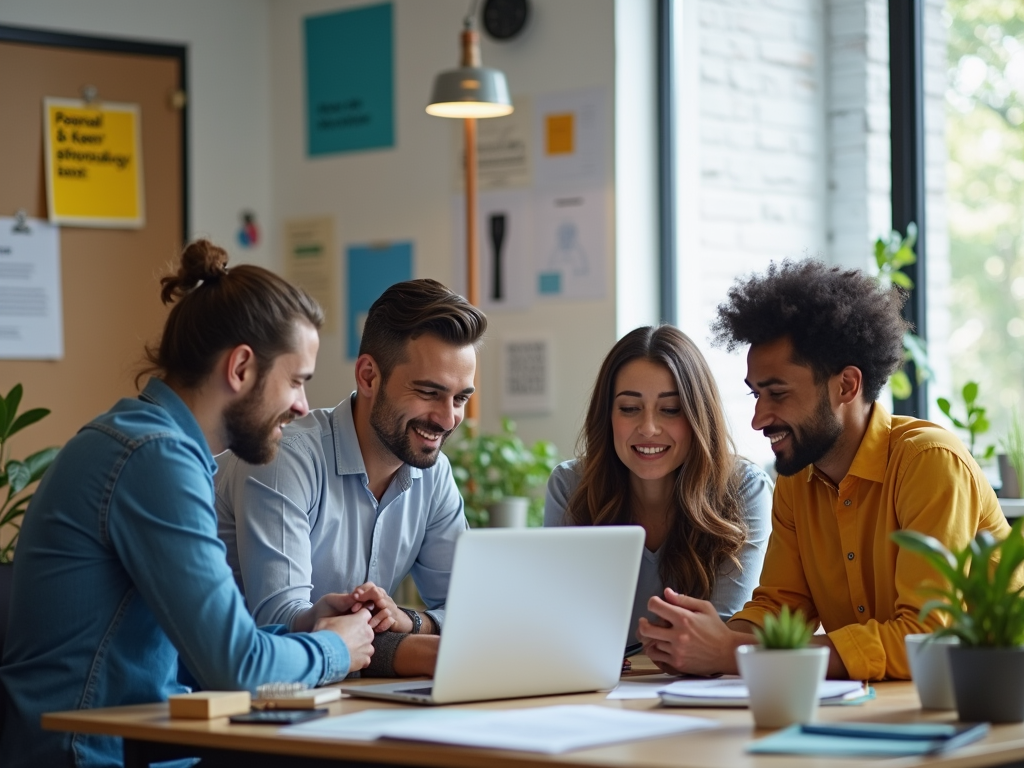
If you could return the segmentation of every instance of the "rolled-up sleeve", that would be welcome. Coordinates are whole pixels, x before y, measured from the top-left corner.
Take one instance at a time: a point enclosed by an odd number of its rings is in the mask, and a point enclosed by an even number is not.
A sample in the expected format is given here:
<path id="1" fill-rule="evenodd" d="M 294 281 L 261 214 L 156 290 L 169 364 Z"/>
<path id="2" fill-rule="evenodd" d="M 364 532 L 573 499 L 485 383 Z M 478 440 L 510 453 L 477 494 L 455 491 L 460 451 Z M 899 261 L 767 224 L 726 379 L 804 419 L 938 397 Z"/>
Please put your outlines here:
<path id="1" fill-rule="evenodd" d="M 309 456 L 305 444 L 296 438 L 282 441 L 276 458 L 266 465 L 254 466 L 234 459 L 223 467 L 224 476 L 218 478 L 217 503 L 221 520 L 227 516 L 223 508 L 228 507 L 234 516 L 238 567 L 248 607 L 258 624 L 283 624 L 292 628 L 296 615 L 312 606 L 313 574 L 310 533 L 318 509 L 321 463 Z"/>
<path id="2" fill-rule="evenodd" d="M 411 572 L 414 582 L 426 607 L 440 624 L 444 623 L 444 609 L 450 581 L 456 540 L 468 527 L 464 509 L 464 503 L 456 485 L 447 458 L 442 456 L 435 466 L 438 471 L 432 497 L 429 501 L 429 518 L 424 533 L 424 537 Z"/>

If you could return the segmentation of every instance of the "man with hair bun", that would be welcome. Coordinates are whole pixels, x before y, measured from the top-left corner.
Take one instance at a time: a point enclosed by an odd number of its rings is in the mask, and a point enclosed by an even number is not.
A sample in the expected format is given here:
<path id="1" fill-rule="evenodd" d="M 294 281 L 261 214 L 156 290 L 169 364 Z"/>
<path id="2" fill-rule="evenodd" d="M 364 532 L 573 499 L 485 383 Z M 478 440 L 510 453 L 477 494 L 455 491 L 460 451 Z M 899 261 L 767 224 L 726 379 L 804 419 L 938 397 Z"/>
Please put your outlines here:
<path id="1" fill-rule="evenodd" d="M 375 652 L 366 676 L 429 675 L 434 671 L 456 537 L 467 528 L 462 501 L 441 446 L 462 420 L 466 404 L 473 393 L 478 345 L 487 327 L 484 314 L 437 281 L 421 278 L 392 285 L 372 304 L 365 322 L 355 371 L 356 389 L 335 408 L 315 410 L 287 427 L 277 459 L 258 467 L 238 452 L 220 457 L 216 486 L 219 529 L 238 583 L 257 622 L 307 629 L 316 599 L 329 592 L 352 594 L 357 601 L 388 609 L 389 619 L 376 624 Z M 428 610 L 397 608 L 391 595 L 410 573 Z"/>
<path id="2" fill-rule="evenodd" d="M 188 689 L 178 681 L 179 659 L 204 689 L 253 690 L 267 682 L 296 682 L 316 686 L 336 681 L 370 663 L 374 625 L 391 618 L 386 608 L 374 613 L 350 595 L 324 595 L 312 609 L 306 633 L 287 634 L 284 626 L 257 628 L 235 584 L 217 533 L 213 479 L 216 454 L 230 449 L 256 463 L 273 458 L 285 423 L 308 412 L 304 388 L 314 369 L 322 311 L 308 295 L 265 269 L 249 265 L 227 268 L 227 253 L 204 240 L 185 248 L 176 274 L 162 278 L 162 301 L 172 305 L 158 348 L 146 350 L 152 376 L 137 399 L 124 399 L 85 427 L 63 447 L 39 486 L 25 516 L 16 557 L 9 630 L 0 671 L 1 704 L 6 708 L 0 740 L 0 764 L 8 768 L 57 765 L 106 766 L 122 763 L 120 738 L 40 730 L 40 716 L 46 712 L 157 702 Z"/>
<path id="3" fill-rule="evenodd" d="M 934 537 L 952 549 L 965 547 L 981 529 L 1003 538 L 1010 532 L 992 489 L 962 441 L 943 427 L 912 417 L 891 415 L 876 400 L 890 375 L 903 363 L 902 337 L 908 326 L 900 313 L 906 296 L 896 288 L 883 290 L 871 276 L 810 260 L 772 265 L 765 274 L 738 282 L 718 310 L 715 337 L 730 350 L 748 344 L 746 383 L 755 399 L 752 426 L 770 440 L 780 477 L 774 493 L 771 532 L 760 582 L 748 604 L 724 624 L 709 603 L 671 592 L 652 598 L 649 607 L 661 621 L 640 623 L 648 656 L 666 671 L 704 674 L 736 672 L 735 648 L 753 642 L 753 628 L 788 604 L 825 630 L 812 641 L 830 648 L 829 677 L 872 680 L 910 678 L 903 637 L 907 634 L 932 631 L 940 621 L 935 615 L 921 623 L 922 583 L 940 578 L 918 554 L 902 551 L 889 537 L 894 530 L 915 530 Z"/>

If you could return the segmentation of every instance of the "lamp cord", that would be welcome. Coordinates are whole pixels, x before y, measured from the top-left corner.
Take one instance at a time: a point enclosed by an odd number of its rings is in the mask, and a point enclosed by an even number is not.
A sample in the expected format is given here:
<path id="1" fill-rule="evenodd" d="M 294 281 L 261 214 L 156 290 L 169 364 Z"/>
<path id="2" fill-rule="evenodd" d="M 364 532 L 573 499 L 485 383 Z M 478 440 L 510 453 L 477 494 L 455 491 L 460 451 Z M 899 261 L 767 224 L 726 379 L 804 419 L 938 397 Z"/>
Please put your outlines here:
<path id="1" fill-rule="evenodd" d="M 474 28 L 477 9 L 480 0 L 471 0 L 470 7 L 467 15 L 464 20 L 464 28 L 468 30 Z"/>

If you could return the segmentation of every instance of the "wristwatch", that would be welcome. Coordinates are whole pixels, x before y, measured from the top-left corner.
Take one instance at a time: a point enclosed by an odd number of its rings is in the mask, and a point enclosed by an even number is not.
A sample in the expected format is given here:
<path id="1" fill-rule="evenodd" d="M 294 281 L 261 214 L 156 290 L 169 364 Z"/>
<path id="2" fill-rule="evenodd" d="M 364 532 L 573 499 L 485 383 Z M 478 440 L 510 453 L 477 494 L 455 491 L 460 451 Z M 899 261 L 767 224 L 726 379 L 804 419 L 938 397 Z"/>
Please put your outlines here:
<path id="1" fill-rule="evenodd" d="M 410 634 L 419 634 L 422 626 L 422 618 L 416 610 L 403 607 L 399 608 L 410 617 L 413 626 Z"/>

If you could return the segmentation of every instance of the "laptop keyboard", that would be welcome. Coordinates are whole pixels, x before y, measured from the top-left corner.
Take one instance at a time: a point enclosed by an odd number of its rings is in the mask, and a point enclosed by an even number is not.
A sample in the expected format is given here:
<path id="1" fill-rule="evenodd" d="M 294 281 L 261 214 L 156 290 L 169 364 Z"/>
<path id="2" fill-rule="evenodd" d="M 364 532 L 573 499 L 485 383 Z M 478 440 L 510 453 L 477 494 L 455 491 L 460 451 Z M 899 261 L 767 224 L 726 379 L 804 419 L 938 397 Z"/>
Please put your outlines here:
<path id="1" fill-rule="evenodd" d="M 403 689 L 395 692 L 399 693 L 417 695 L 426 695 L 428 696 L 432 694 L 432 685 L 427 687 L 411 689 Z"/>

